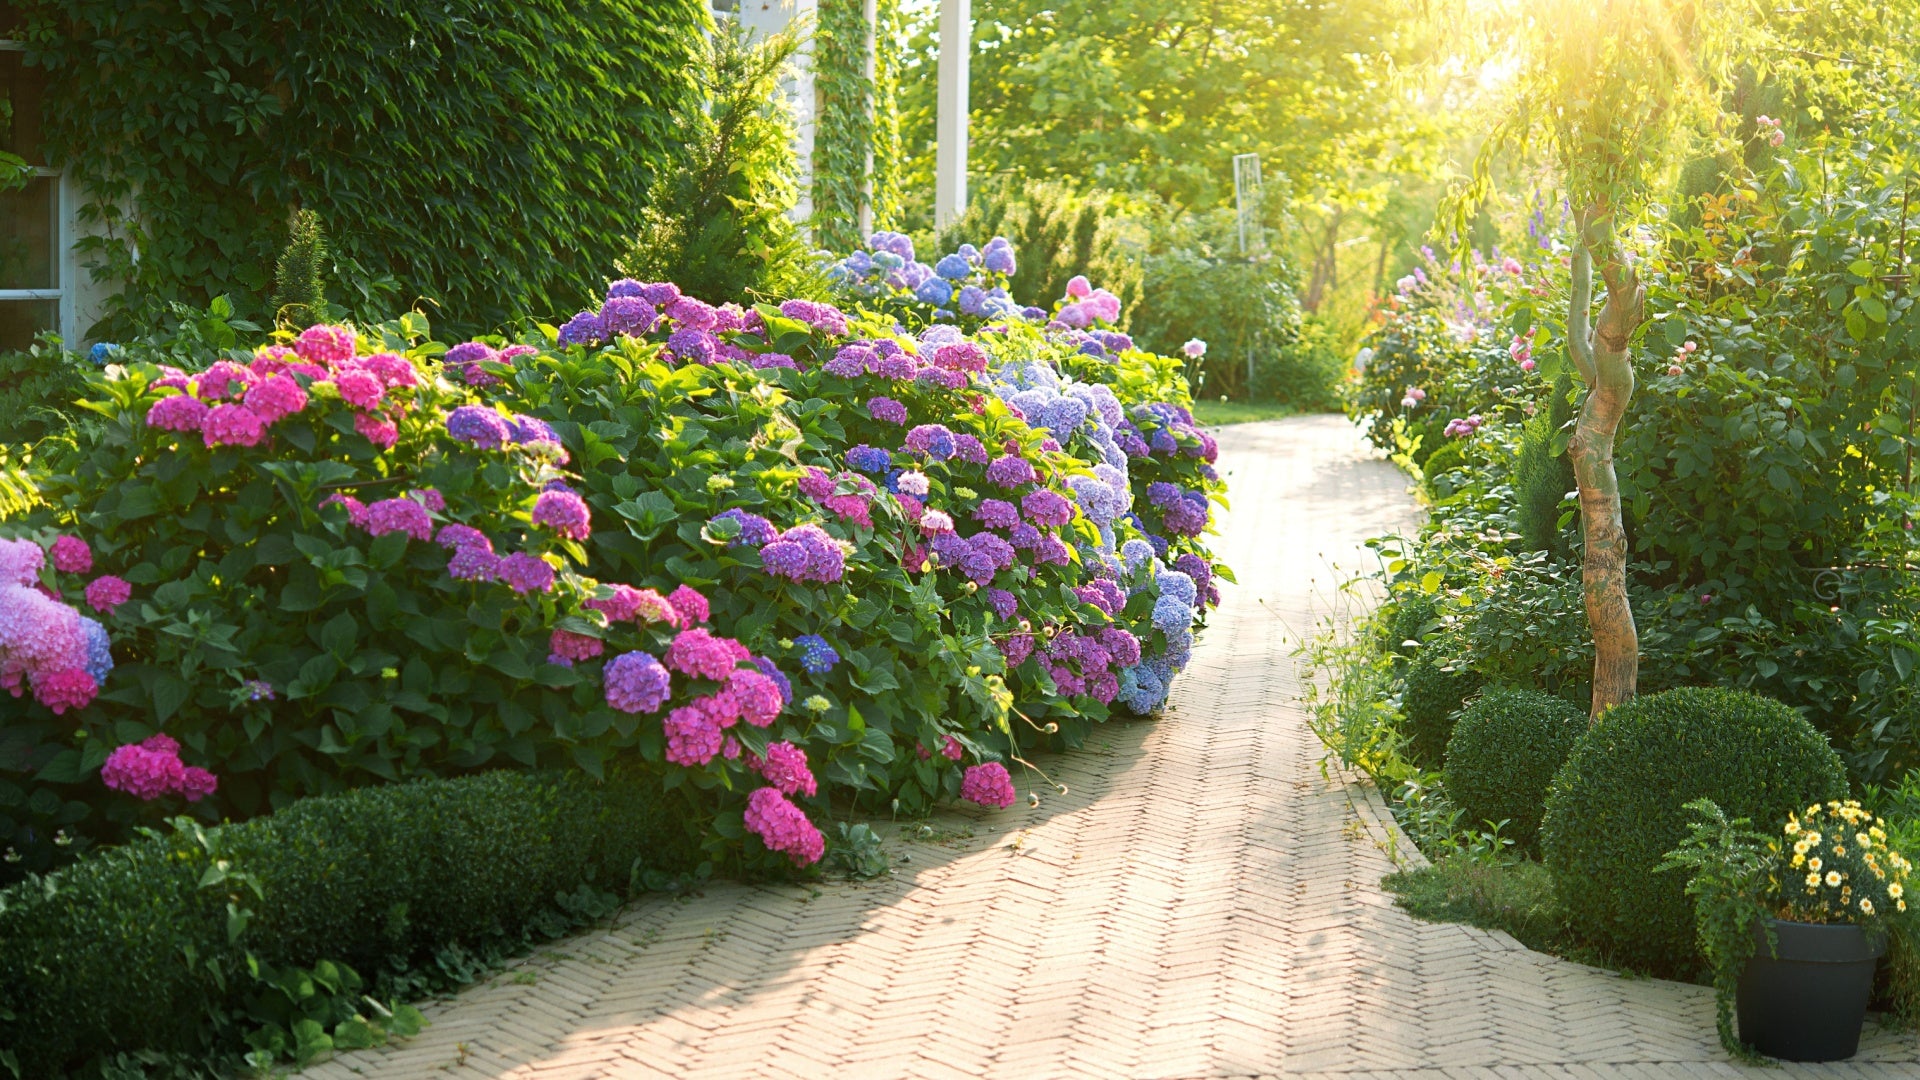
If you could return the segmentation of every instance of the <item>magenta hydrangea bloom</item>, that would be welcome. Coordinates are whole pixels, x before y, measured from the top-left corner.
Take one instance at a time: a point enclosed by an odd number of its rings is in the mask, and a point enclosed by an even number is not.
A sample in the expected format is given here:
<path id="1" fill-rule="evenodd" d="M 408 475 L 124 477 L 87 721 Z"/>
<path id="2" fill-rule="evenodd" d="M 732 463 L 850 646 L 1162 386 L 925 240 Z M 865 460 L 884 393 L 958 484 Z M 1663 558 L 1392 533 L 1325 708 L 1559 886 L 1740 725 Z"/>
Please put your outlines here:
<path id="1" fill-rule="evenodd" d="M 55 570 L 62 573 L 83 574 L 91 570 L 93 562 L 91 550 L 85 541 L 70 535 L 61 535 L 55 539 L 50 549 L 51 560 Z"/>
<path id="2" fill-rule="evenodd" d="M 731 639 L 718 637 L 701 628 L 681 630 L 670 644 L 665 657 L 665 664 L 669 669 L 692 676 L 697 676 L 719 681 L 727 679 L 739 662 L 750 659 L 750 653 L 745 646 Z"/>
<path id="3" fill-rule="evenodd" d="M 432 488 L 411 489 L 406 496 L 419 503 L 430 511 L 438 513 L 446 510 L 446 504 L 444 495 L 436 489 Z"/>
<path id="4" fill-rule="evenodd" d="M 569 491 L 545 491 L 537 497 L 531 516 L 532 524 L 547 526 L 560 536 L 579 541 L 587 540 L 591 533 L 589 508 L 581 497 Z"/>
<path id="5" fill-rule="evenodd" d="M 142 743 L 121 745 L 109 754 L 101 770 L 101 780 L 106 787 L 149 801 L 179 790 L 184 780 L 184 767 L 178 757 L 178 745 L 165 736 L 156 736 Z"/>
<path id="6" fill-rule="evenodd" d="M 967 768 L 963 775 L 961 790 L 962 798 L 990 808 L 1002 808 L 1012 805 L 1016 799 L 1014 786 L 1004 765 L 997 762 L 989 762 Z"/>
<path id="7" fill-rule="evenodd" d="M 307 393 L 293 377 L 283 374 L 277 374 L 265 379 L 249 388 L 244 399 L 245 404 L 269 425 L 304 409 L 308 401 Z"/>
<path id="8" fill-rule="evenodd" d="M 244 393 L 255 377 L 251 369 L 226 360 L 216 362 L 194 380 L 197 395 L 203 400 L 211 401 Z"/>
<path id="9" fill-rule="evenodd" d="M 433 526 L 428 510 L 421 503 L 405 496 L 378 501 L 367 508 L 366 530 L 375 536 L 399 531 L 416 540 L 427 541 L 433 537 Z"/>
<path id="10" fill-rule="evenodd" d="M 522 594 L 551 591 L 555 580 L 555 573 L 551 565 L 538 556 L 527 552 L 515 552 L 500 559 L 496 572 L 498 579 L 507 584 L 514 592 Z"/>
<path id="11" fill-rule="evenodd" d="M 602 655 L 604 646 L 601 639 L 563 629 L 556 629 L 551 633 L 549 663 L 570 667 L 576 661 L 581 661 Z"/>
<path id="12" fill-rule="evenodd" d="M 689 586 L 682 584 L 667 595 L 666 600 L 672 611 L 666 620 L 684 630 L 705 622 L 710 618 L 710 606 L 706 597 Z"/>
<path id="13" fill-rule="evenodd" d="M 738 705 L 740 717 L 755 727 L 766 727 L 774 721 L 784 706 L 785 698 L 777 682 L 761 670 L 740 668 L 731 672 L 727 678 L 726 691 Z"/>
<path id="14" fill-rule="evenodd" d="M 656 712 L 670 696 L 670 673 L 656 658 L 647 653 L 635 651 L 622 654 L 607 663 L 603 672 L 605 699 L 612 708 L 631 714 Z"/>
<path id="15" fill-rule="evenodd" d="M 243 405 L 225 404 L 213 408 L 206 416 L 201 428 L 204 444 L 209 448 L 226 445 L 249 447 L 257 446 L 265 438 L 265 425 L 260 416 Z"/>
<path id="16" fill-rule="evenodd" d="M 355 332 L 345 326 L 314 325 L 301 332 L 295 343 L 295 352 L 303 359 L 319 365 L 336 366 L 350 361 L 354 356 L 356 341 Z"/>
<path id="17" fill-rule="evenodd" d="M 411 362 L 404 357 L 390 352 L 382 352 L 366 358 L 360 362 L 360 366 L 377 376 L 387 388 L 411 388 L 419 385 L 419 378 Z"/>
<path id="18" fill-rule="evenodd" d="M 35 698 L 57 715 L 64 713 L 68 708 L 83 708 L 93 700 L 99 689 L 93 677 L 83 669 L 65 669 L 35 675 L 31 683 Z"/>
<path id="19" fill-rule="evenodd" d="M 37 581 L 41 570 L 45 564 L 45 551 L 36 543 L 29 540 L 0 538 L 0 584 L 32 585 Z"/>
<path id="20" fill-rule="evenodd" d="M 322 509 L 331 505 L 340 505 L 346 510 L 351 524 L 364 528 L 367 522 L 367 507 L 358 499 L 350 495 L 336 492 L 319 501 L 318 507 Z"/>
<path id="21" fill-rule="evenodd" d="M 210 409 L 206 404 L 193 397 L 182 394 L 163 398 L 151 405 L 146 416 L 147 426 L 157 429 L 176 431 L 201 431 Z"/>
<path id="22" fill-rule="evenodd" d="M 397 443 L 398 433 L 396 424 L 374 413 L 359 412 L 354 415 L 354 426 L 356 431 L 376 446 L 384 450 L 391 449 Z"/>
<path id="23" fill-rule="evenodd" d="M 723 730 L 720 724 L 707 709 L 693 704 L 672 710 L 662 724 L 667 738 L 665 757 L 669 762 L 685 766 L 699 766 L 709 763 L 722 749 Z"/>
<path id="24" fill-rule="evenodd" d="M 962 760 L 964 749 L 958 740 L 953 735 L 944 735 L 941 750 L 942 755 L 950 760 L 957 761 Z"/>
<path id="25" fill-rule="evenodd" d="M 867 402 L 868 411 L 874 419 L 887 423 L 905 425 L 908 418 L 906 407 L 900 402 L 889 397 L 877 396 Z"/>
<path id="26" fill-rule="evenodd" d="M 449 576 L 456 580 L 467 581 L 492 581 L 499 577 L 502 560 L 491 549 L 489 544 L 469 545 L 457 548 L 449 561 L 448 568 Z"/>
<path id="27" fill-rule="evenodd" d="M 130 584 L 120 577 L 112 575 L 103 575 L 88 584 L 85 590 L 85 601 L 97 612 L 110 613 L 130 598 L 131 592 Z"/>
<path id="28" fill-rule="evenodd" d="M 769 850 L 787 855 L 796 865 L 805 866 L 816 862 L 824 855 L 825 845 L 824 838 L 798 807 L 794 806 L 782 792 L 771 786 L 757 789 L 749 795 L 744 817 L 745 828 L 759 837 Z"/>
<path id="29" fill-rule="evenodd" d="M 343 401 L 350 405 L 363 410 L 373 410 L 381 404 L 384 397 L 385 387 L 378 376 L 369 371 L 355 367 L 338 372 L 334 381 Z"/>
<path id="30" fill-rule="evenodd" d="M 491 541 L 480 530 L 464 524 L 453 523 L 444 526 L 439 530 L 435 538 L 441 546 L 454 550 L 477 546 L 491 553 L 492 549 Z"/>
<path id="31" fill-rule="evenodd" d="M 810 770 L 804 751 L 788 742 L 782 741 L 769 744 L 763 759 L 755 767 L 771 785 L 786 795 L 814 796 L 817 792 L 817 782 Z"/>
<path id="32" fill-rule="evenodd" d="M 208 770 L 195 766 L 186 766 L 182 770 L 178 785 L 178 790 L 188 802 L 197 802 L 201 799 L 214 793 L 218 785 L 217 777 Z"/>
<path id="33" fill-rule="evenodd" d="M 1028 493 L 1022 500 L 1021 505 L 1028 519 L 1038 526 L 1064 526 L 1072 520 L 1072 505 L 1066 498 L 1048 489 L 1041 489 Z"/>

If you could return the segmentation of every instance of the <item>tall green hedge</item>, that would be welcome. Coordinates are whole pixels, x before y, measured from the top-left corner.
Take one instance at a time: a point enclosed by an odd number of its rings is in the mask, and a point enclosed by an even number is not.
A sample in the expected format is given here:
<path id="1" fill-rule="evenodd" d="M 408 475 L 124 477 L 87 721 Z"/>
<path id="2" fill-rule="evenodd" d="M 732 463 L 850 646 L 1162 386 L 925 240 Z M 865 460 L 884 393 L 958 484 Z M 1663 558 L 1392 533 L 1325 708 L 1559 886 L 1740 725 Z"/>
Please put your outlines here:
<path id="1" fill-rule="evenodd" d="M 703 0 L 391 0 L 291 5 L 260 0 L 17 0 L 31 65 L 49 69 L 47 132 L 52 157 L 73 166 L 89 193 L 89 215 L 114 224 L 113 236 L 88 245 L 109 276 L 131 286 L 106 335 L 147 323 L 168 299 L 203 306 L 215 294 L 255 298 L 240 313 L 262 316 L 273 268 L 295 208 L 315 209 L 327 223 L 342 264 L 369 281 L 392 275 L 401 304 L 427 297 L 448 332 L 489 328 L 519 314 L 565 316 L 596 286 L 637 228 L 650 180 L 678 158 L 673 112 L 696 93 L 697 56 L 712 19 Z"/>

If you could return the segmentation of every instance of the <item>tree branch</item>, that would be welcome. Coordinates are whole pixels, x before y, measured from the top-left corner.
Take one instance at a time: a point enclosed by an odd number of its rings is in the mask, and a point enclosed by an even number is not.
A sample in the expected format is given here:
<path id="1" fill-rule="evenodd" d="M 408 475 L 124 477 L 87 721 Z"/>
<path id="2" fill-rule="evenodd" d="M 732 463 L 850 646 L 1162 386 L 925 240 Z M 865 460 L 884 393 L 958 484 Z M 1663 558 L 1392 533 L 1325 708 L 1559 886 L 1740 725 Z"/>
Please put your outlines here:
<path id="1" fill-rule="evenodd" d="M 1589 388 L 1595 383 L 1597 375 L 1593 361 L 1590 316 L 1592 297 L 1592 265 L 1590 253 L 1582 236 L 1573 251 L 1571 270 L 1571 293 L 1567 324 L 1567 343 L 1570 356 L 1580 378 Z"/>

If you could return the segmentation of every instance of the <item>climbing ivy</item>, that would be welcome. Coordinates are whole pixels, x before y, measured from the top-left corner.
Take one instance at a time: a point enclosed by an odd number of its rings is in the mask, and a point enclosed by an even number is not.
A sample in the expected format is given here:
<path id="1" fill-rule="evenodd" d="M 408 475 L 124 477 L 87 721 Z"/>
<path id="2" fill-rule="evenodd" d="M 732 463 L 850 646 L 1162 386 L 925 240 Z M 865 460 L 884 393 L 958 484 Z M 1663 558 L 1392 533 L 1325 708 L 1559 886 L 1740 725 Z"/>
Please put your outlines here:
<path id="1" fill-rule="evenodd" d="M 398 303 L 421 298 L 447 333 L 491 327 L 523 315 L 564 316 L 594 289 L 637 228 L 650 181 L 680 158 L 674 111 L 696 94 L 697 57 L 712 18 L 703 0 L 582 0 L 503 4 L 480 0 L 363 0 L 326 4 L 287 4 L 264 0 L 16 0 L 27 63 L 49 71 L 45 130 L 52 158 L 71 167 L 88 195 L 81 219 L 102 235 L 82 242 L 82 255 L 106 278 L 128 286 L 99 333 L 117 334 L 152 320 L 172 300 L 203 306 L 213 295 L 230 294 L 243 315 L 264 317 L 276 252 L 287 242 L 290 213 L 311 208 L 328 223 L 339 267 L 359 267 L 372 281 L 392 277 Z M 367 281 L 345 280 L 340 293 L 367 295 Z"/>
<path id="2" fill-rule="evenodd" d="M 859 224 L 861 203 L 870 198 L 876 224 L 893 220 L 899 209 L 900 128 L 897 105 L 903 19 L 898 0 L 877 0 L 874 24 L 868 25 L 863 0 L 821 0 L 817 15 L 813 61 L 819 106 L 815 126 L 812 224 L 816 246 L 841 251 L 863 245 Z M 866 72 L 870 34 L 874 56 L 874 74 L 870 79 Z"/>

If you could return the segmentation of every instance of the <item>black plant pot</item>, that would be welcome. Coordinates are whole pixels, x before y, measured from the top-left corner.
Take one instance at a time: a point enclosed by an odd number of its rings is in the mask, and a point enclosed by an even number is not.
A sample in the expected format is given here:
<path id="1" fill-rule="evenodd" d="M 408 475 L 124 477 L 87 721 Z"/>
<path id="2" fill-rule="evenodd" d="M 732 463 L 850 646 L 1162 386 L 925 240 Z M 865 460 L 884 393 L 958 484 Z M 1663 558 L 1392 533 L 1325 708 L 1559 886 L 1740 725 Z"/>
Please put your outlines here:
<path id="1" fill-rule="evenodd" d="M 1766 1055 L 1792 1062 L 1822 1062 L 1849 1059 L 1857 1050 L 1877 962 L 1885 947 L 1884 936 L 1871 935 L 1852 924 L 1813 924 L 1769 919 L 1778 940 L 1777 953 L 1769 953 L 1764 927 L 1756 925 L 1757 948 L 1738 984 L 1736 1007 L 1740 1039 Z"/>

